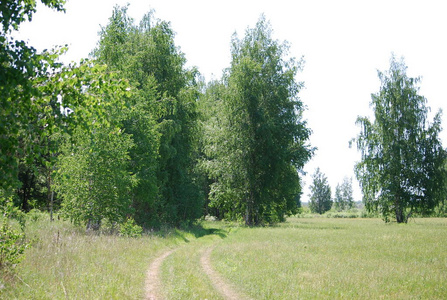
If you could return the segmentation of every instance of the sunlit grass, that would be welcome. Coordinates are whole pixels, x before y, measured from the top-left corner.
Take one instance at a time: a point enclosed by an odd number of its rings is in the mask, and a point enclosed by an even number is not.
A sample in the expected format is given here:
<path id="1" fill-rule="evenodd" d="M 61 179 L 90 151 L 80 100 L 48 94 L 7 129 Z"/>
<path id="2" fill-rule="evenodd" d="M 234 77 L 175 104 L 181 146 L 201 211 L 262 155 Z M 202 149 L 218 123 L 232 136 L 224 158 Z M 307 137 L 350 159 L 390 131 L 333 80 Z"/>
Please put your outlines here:
<path id="1" fill-rule="evenodd" d="M 419 219 L 408 225 L 386 224 L 377 219 L 301 219 L 291 218 L 287 223 L 271 228 L 258 228 L 242 230 L 224 240 L 215 250 L 212 256 L 217 270 L 255 299 L 307 299 L 322 298 L 326 299 L 341 298 L 374 299 L 385 298 L 406 299 L 410 298 L 427 299 L 443 299 L 447 294 L 447 219 Z"/>
<path id="2" fill-rule="evenodd" d="M 232 224 L 227 224 L 223 222 L 205 222 L 201 224 L 207 229 L 206 235 L 197 240 L 179 247 L 170 257 L 168 257 L 162 267 L 162 277 L 164 284 L 165 295 L 166 299 L 223 299 L 221 295 L 214 289 L 210 280 L 204 272 L 201 265 L 200 259 L 205 249 L 212 246 L 226 238 L 229 233 L 235 229 Z"/>
<path id="3" fill-rule="evenodd" d="M 214 247 L 211 257 L 212 266 L 238 290 L 255 299 L 445 299 L 447 290 L 447 219 L 417 219 L 406 225 L 386 224 L 378 219 L 290 218 L 287 222 L 273 227 L 257 228 L 240 227 L 222 222 L 204 222 L 199 226 L 186 231 L 173 229 L 136 238 L 126 238 L 113 235 L 97 235 L 89 234 L 67 222 L 42 220 L 27 223 L 27 236 L 35 239 L 32 247 L 26 251 L 26 259 L 15 269 L 15 276 L 0 276 L 0 299 L 144 299 L 145 276 L 151 261 L 169 249 L 176 249 L 161 265 L 161 277 L 163 284 L 163 294 L 168 299 L 222 299 L 200 265 L 200 258 L 206 247 Z"/>
<path id="4" fill-rule="evenodd" d="M 147 235 L 140 238 L 128 238 L 111 235 L 86 234 L 83 229 L 77 228 L 65 221 L 50 222 L 46 219 L 27 223 L 27 236 L 34 240 L 32 247 L 27 250 L 25 259 L 16 269 L 13 275 L 3 277 L 4 288 L 0 290 L 0 298 L 5 299 L 143 299 L 145 274 L 152 259 L 167 249 L 176 247 L 184 242 L 173 231 L 167 233 L 167 237 L 162 237 L 155 235 Z"/>

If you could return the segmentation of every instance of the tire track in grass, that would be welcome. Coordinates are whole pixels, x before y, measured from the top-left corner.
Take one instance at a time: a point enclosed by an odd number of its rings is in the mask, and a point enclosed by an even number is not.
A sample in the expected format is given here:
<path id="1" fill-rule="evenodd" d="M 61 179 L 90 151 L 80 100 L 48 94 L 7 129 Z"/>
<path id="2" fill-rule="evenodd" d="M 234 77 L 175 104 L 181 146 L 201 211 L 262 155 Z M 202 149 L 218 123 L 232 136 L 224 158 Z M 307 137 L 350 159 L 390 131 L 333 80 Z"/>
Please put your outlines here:
<path id="1" fill-rule="evenodd" d="M 165 252 L 160 256 L 155 259 L 150 265 L 146 275 L 145 290 L 145 300 L 155 300 L 164 299 L 161 292 L 162 286 L 162 282 L 160 276 L 160 269 L 163 262 L 167 257 L 175 251 L 175 249 L 173 249 Z"/>
<path id="2" fill-rule="evenodd" d="M 214 247 L 208 247 L 203 253 L 200 259 L 202 267 L 204 271 L 210 279 L 214 287 L 225 299 L 233 300 L 246 299 L 250 299 L 242 294 L 235 291 L 235 289 L 222 277 L 212 268 L 211 261 L 211 253 Z"/>

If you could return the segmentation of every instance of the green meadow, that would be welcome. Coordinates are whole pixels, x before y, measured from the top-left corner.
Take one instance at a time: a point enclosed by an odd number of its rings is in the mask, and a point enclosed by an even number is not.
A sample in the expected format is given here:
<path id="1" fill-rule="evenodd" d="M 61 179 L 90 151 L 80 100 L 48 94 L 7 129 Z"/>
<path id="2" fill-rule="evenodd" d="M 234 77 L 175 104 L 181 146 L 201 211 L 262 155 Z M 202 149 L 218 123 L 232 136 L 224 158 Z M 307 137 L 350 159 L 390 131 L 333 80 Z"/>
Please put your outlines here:
<path id="1" fill-rule="evenodd" d="M 65 221 L 48 222 L 45 218 L 27 224 L 27 235 L 33 245 L 26 250 L 26 258 L 11 272 L 1 274 L 0 299 L 144 299 L 145 276 L 151 261 L 169 249 L 176 250 L 162 262 L 160 275 L 163 285 L 163 296 L 168 299 L 223 299 L 201 267 L 200 260 L 206 248 L 212 247 L 211 258 L 212 267 L 240 294 L 256 299 L 446 299 L 447 289 L 447 219 L 414 219 L 407 225 L 387 224 L 378 219 L 291 218 L 285 222 L 272 227 L 250 228 L 232 223 L 204 221 L 186 230 L 166 229 L 160 232 L 146 233 L 140 238 L 126 238 L 108 234 L 89 234 Z"/>
<path id="2" fill-rule="evenodd" d="M 246 229 L 240 231 L 224 240 L 214 251 L 213 258 L 217 270 L 231 280 L 247 294 L 256 299 L 382 299 L 445 299 L 447 292 L 447 219 L 417 219 L 406 225 L 386 224 L 378 219 L 335 219 L 321 218 L 307 219 L 291 218 L 285 223 L 275 227 Z"/>

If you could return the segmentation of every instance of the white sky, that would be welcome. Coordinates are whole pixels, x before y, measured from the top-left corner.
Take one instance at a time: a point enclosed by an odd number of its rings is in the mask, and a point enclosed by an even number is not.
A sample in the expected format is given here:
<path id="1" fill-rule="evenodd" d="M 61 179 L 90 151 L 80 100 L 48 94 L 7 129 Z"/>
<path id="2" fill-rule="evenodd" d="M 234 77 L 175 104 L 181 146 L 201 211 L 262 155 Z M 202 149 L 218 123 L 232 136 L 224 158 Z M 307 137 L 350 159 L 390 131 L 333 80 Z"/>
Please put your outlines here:
<path id="1" fill-rule="evenodd" d="M 230 38 L 235 31 L 242 37 L 247 27 L 254 27 L 260 15 L 264 13 L 274 29 L 274 38 L 291 42 L 291 55 L 298 58 L 304 56 L 305 62 L 304 71 L 298 75 L 298 80 L 305 82 L 306 89 L 301 92 L 301 99 L 308 108 L 304 115 L 312 131 L 311 144 L 318 148 L 315 156 L 306 166 L 305 187 L 302 200 L 307 202 L 311 175 L 317 166 L 326 174 L 334 194 L 336 184 L 342 182 L 343 177 L 354 177 L 353 167 L 360 157 L 355 148 L 349 150 L 348 142 L 359 133 L 359 128 L 354 125 L 358 115 L 370 115 L 370 94 L 378 91 L 380 86 L 376 70 L 387 70 L 392 51 L 398 56 L 404 56 L 410 76 L 422 76 L 421 91 L 434 113 L 441 107 L 447 115 L 447 103 L 444 88 L 447 82 L 447 5 L 441 1 L 427 0 L 421 1 L 387 0 L 366 1 L 328 0 L 288 1 L 284 0 L 266 1 L 232 0 L 221 1 L 199 0 L 133 0 L 117 1 L 101 0 L 67 0 L 67 14 L 53 12 L 40 5 L 31 23 L 23 24 L 17 37 L 27 40 L 40 51 L 58 45 L 68 44 L 70 49 L 63 61 L 76 61 L 87 56 L 96 45 L 100 25 L 106 26 L 115 4 L 124 5 L 129 2 L 129 15 L 139 22 L 142 16 L 151 9 L 155 9 L 157 18 L 171 22 L 172 27 L 176 34 L 176 43 L 185 54 L 189 66 L 197 66 L 207 80 L 220 78 L 223 69 L 230 65 Z M 361 196 L 357 181 L 353 178 L 355 200 L 360 200 Z M 447 143 L 447 131 L 442 131 L 441 136 L 445 147 Z M 444 115 L 443 126 L 447 125 Z"/>

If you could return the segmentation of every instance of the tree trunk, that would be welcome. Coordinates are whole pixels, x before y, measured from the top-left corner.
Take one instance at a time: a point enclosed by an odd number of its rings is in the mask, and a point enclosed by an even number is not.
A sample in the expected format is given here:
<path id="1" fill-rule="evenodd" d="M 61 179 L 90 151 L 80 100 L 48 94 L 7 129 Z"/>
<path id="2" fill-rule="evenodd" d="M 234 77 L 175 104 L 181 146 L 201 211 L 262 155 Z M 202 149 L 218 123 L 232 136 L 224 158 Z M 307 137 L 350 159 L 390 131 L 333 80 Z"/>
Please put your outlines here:
<path id="1" fill-rule="evenodd" d="M 87 232 L 94 231 L 98 231 L 100 229 L 101 225 L 101 221 L 102 220 L 91 217 L 92 218 L 89 218 L 87 223 L 86 230 Z"/>
<path id="2" fill-rule="evenodd" d="M 50 220 L 53 221 L 53 208 L 54 204 L 53 206 L 54 202 L 54 192 L 52 189 L 51 193 L 50 206 Z"/>
<path id="3" fill-rule="evenodd" d="M 245 222 L 247 226 L 253 226 L 254 224 L 254 198 L 253 191 L 250 191 L 249 193 L 246 210 Z"/>
<path id="4" fill-rule="evenodd" d="M 395 210 L 396 222 L 399 223 L 404 223 L 405 221 L 404 211 L 403 210 L 400 205 L 399 197 L 396 197 L 395 204 Z"/>
<path id="5" fill-rule="evenodd" d="M 318 199 L 318 212 L 320 215 L 323 214 L 322 204 L 323 200 L 322 199 Z"/>
<path id="6" fill-rule="evenodd" d="M 248 199 L 247 203 L 245 219 L 245 223 L 247 226 L 251 226 L 252 224 L 251 220 L 252 218 L 252 207 L 251 199 Z"/>
<path id="7" fill-rule="evenodd" d="M 32 189 L 35 184 L 34 176 L 31 171 L 27 168 L 22 177 L 22 186 L 18 191 L 18 193 L 21 197 L 22 202 L 21 205 L 21 209 L 25 212 L 29 212 L 30 209 L 29 204 L 29 199 L 31 199 L 32 193 Z"/>
<path id="8" fill-rule="evenodd" d="M 48 173 L 47 180 L 47 197 L 49 204 L 50 216 L 50 220 L 52 223 L 53 219 L 53 208 L 54 192 L 52 191 L 51 184 L 51 168 Z"/>

